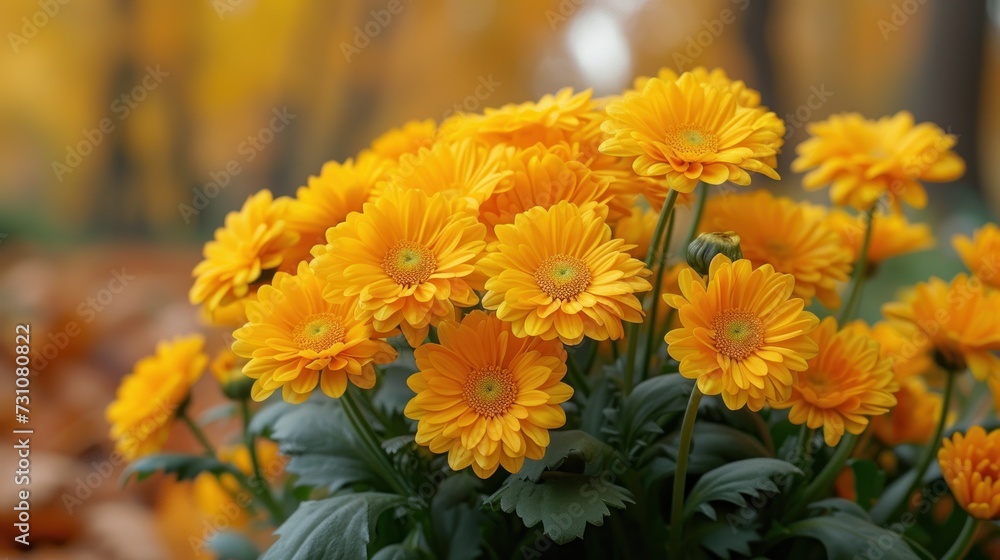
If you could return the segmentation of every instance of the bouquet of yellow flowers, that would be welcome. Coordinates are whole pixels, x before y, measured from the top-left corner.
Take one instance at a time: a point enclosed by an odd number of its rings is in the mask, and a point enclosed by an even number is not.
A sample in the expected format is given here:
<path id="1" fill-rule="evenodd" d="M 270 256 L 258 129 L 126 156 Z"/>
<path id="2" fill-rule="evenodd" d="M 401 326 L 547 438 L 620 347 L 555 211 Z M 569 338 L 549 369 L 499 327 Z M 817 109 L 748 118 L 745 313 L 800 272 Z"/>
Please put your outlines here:
<path id="1" fill-rule="evenodd" d="M 961 415 L 955 388 L 982 381 L 1000 395 L 1000 278 L 995 274 L 1000 232 L 994 224 L 953 242 L 972 274 L 921 282 L 881 309 L 885 320 L 871 325 L 857 319 L 864 284 L 886 260 L 933 245 L 930 227 L 907 221 L 903 206 L 925 206 L 924 182 L 955 181 L 965 165 L 951 150 L 956 138 L 903 112 L 874 121 L 849 113 L 811 124 L 792 166 L 809 190 L 829 187 L 833 209 L 742 186 L 773 179 L 787 129 L 753 89 L 715 69 L 636 79 L 633 89 L 606 99 L 567 89 L 531 102 L 408 124 L 377 139 L 354 159 L 329 163 L 290 199 L 261 190 L 228 216 L 196 267 L 190 297 L 210 324 L 231 330 L 233 343 L 210 361 L 201 334 L 165 341 L 125 379 L 107 413 L 119 450 L 132 461 L 125 478 L 163 472 L 194 481 L 216 496 L 240 498 L 243 521 L 201 543 L 220 558 L 308 559 L 501 558 L 961 558 L 968 552 L 981 521 L 1000 518 L 1000 433 L 975 425 L 983 415 Z M 238 445 L 217 449 L 188 411 L 192 387 L 207 368 L 241 420 Z M 176 420 L 185 424 L 206 448 L 203 455 L 159 453 Z M 270 549 L 258 552 L 251 536 L 276 533 Z"/>

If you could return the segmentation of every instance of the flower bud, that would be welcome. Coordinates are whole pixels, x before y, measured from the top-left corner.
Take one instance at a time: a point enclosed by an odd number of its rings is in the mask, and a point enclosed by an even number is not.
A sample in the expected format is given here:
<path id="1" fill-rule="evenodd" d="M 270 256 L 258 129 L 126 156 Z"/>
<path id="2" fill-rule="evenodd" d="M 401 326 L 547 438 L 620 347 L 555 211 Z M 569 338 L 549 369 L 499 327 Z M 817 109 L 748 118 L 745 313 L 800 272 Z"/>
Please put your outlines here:
<path id="1" fill-rule="evenodd" d="M 701 234 L 688 245 L 687 252 L 687 263 L 696 271 L 703 276 L 708 274 L 710 264 L 716 255 L 721 253 L 727 256 L 730 260 L 734 261 L 744 258 L 740 246 L 740 237 L 733 231 L 715 232 Z"/>
<path id="2" fill-rule="evenodd" d="M 246 376 L 242 372 L 243 361 L 238 361 L 238 357 L 227 348 L 222 350 L 210 364 L 210 370 L 219 383 L 225 396 L 230 399 L 237 401 L 244 400 L 250 397 L 252 387 L 255 380 Z"/>

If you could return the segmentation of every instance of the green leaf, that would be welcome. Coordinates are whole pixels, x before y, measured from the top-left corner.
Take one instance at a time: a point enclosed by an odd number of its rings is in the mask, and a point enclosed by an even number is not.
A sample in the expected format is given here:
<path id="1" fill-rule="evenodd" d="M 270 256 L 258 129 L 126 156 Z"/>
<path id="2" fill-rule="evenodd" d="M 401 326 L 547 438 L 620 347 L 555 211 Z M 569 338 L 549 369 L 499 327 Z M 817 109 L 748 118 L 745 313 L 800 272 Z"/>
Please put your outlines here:
<path id="1" fill-rule="evenodd" d="M 618 419 L 618 429 L 622 439 L 623 448 L 632 454 L 642 445 L 641 440 L 649 436 L 659 435 L 663 433 L 661 425 L 669 415 L 681 413 L 685 410 L 695 382 L 678 375 L 657 376 L 639 383 L 624 401 Z"/>
<path id="2" fill-rule="evenodd" d="M 833 560 L 857 558 L 878 558 L 882 560 L 919 560 L 917 556 L 906 542 L 897 533 L 884 529 L 854 515 L 835 511 L 832 515 L 810 518 L 793 523 L 786 528 L 792 536 L 814 539 L 821 542 L 827 553 L 827 557 Z"/>
<path id="3" fill-rule="evenodd" d="M 417 551 L 406 547 L 400 544 L 394 544 L 380 550 L 371 556 L 371 560 L 420 560 L 421 556 Z"/>
<path id="4" fill-rule="evenodd" d="M 685 525 L 683 543 L 702 547 L 716 557 L 728 560 L 735 552 L 740 558 L 752 556 L 751 544 L 763 539 L 753 528 L 736 526 L 728 521 L 714 521 Z"/>
<path id="5" fill-rule="evenodd" d="M 508 513 L 515 512 L 529 528 L 542 522 L 544 534 L 560 545 L 578 538 L 582 538 L 588 523 L 597 526 L 602 525 L 605 517 L 611 514 L 609 507 L 624 508 L 627 503 L 634 503 L 632 495 L 625 489 L 602 478 L 587 475 L 556 472 L 548 472 L 541 481 L 537 482 L 516 477 L 509 477 L 495 494 L 488 499 L 488 503 Z"/>
<path id="6" fill-rule="evenodd" d="M 870 510 L 878 499 L 885 487 L 886 474 L 878 466 L 874 461 L 865 459 L 852 459 L 846 464 L 853 470 L 854 476 L 856 499 L 857 503 L 866 510 Z"/>
<path id="7" fill-rule="evenodd" d="M 380 516 L 389 510 L 405 503 L 405 498 L 397 495 L 378 493 L 362 493 L 358 494 L 344 494 L 321 500 L 305 502 L 274 532 L 280 537 L 265 554 L 261 560 L 354 560 L 368 557 L 367 545 L 371 540 L 376 522 Z"/>
<path id="8" fill-rule="evenodd" d="M 817 517 L 831 513 L 840 513 L 856 517 L 865 521 L 871 521 L 871 519 L 866 511 L 855 502 L 841 498 L 828 498 L 808 504 L 807 511 L 814 513 Z"/>
<path id="9" fill-rule="evenodd" d="M 695 424 L 691 453 L 689 456 L 688 475 L 701 474 L 726 464 L 745 459 L 771 456 L 770 451 L 760 440 L 743 431 L 721 424 L 700 421 Z M 675 434 L 669 439 L 664 439 L 655 445 L 649 447 L 637 463 L 642 474 L 644 488 L 649 491 L 662 480 L 672 476 L 676 468 L 677 439 L 679 434 Z"/>
<path id="10" fill-rule="evenodd" d="M 597 474 L 611 461 L 615 459 L 615 449 L 585 432 L 577 430 L 550 431 L 550 442 L 541 460 L 526 460 L 521 470 L 516 477 L 537 482 L 545 471 L 562 470 L 577 473 Z M 611 465 L 625 470 L 623 457 L 621 462 Z"/>
<path id="11" fill-rule="evenodd" d="M 260 554 L 255 545 L 243 535 L 232 532 L 219 532 L 212 537 L 205 546 L 214 553 L 218 560 L 257 560 Z"/>
<path id="12" fill-rule="evenodd" d="M 759 497 L 763 491 L 774 495 L 780 492 L 779 487 L 772 481 L 772 477 L 786 477 L 792 474 L 801 474 L 800 469 L 788 462 L 771 458 L 754 458 L 727 464 L 710 471 L 700 478 L 685 501 L 683 517 L 688 519 L 697 509 L 713 520 L 717 514 L 709 502 L 716 501 L 725 501 L 740 507 L 748 506 L 744 495 Z"/>
<path id="13" fill-rule="evenodd" d="M 480 489 L 482 481 L 467 474 L 463 473 L 447 477 L 440 484 L 432 500 L 430 509 L 432 525 L 436 543 L 444 544 L 444 550 L 436 550 L 438 557 L 448 560 L 475 560 L 482 557 L 481 550 L 481 529 L 485 522 L 481 504 Z"/>
<path id="14" fill-rule="evenodd" d="M 381 488 L 384 483 L 376 476 L 375 471 L 369 464 L 344 412 L 336 402 L 331 400 L 311 400 L 295 406 L 276 419 L 271 430 L 271 438 L 279 442 L 282 453 L 291 457 L 286 468 L 290 473 L 297 474 L 296 487 L 309 486 L 326 488 L 331 493 L 353 484 L 363 482 Z"/>
<path id="15" fill-rule="evenodd" d="M 248 427 L 249 433 L 256 437 L 266 437 L 270 439 L 275 423 L 284 415 L 295 410 L 297 406 L 286 402 L 282 400 L 277 400 L 267 404 L 259 410 L 254 415 Z"/>
<path id="16" fill-rule="evenodd" d="M 132 476 L 136 476 L 136 481 L 141 481 L 158 472 L 176 475 L 178 480 L 189 480 L 204 472 L 209 472 L 217 476 L 227 473 L 237 475 L 241 474 L 230 464 L 221 462 L 215 457 L 178 454 L 157 454 L 143 457 L 134 461 L 125 468 L 120 479 L 122 487 L 126 485 Z"/>

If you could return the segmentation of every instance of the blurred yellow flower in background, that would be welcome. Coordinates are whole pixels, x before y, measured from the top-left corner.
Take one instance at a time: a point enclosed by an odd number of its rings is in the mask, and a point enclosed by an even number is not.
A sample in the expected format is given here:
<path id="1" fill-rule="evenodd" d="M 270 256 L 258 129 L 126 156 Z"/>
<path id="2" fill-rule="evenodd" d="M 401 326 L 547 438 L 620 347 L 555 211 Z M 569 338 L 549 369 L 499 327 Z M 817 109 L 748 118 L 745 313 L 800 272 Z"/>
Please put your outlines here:
<path id="1" fill-rule="evenodd" d="M 658 218 L 658 212 L 651 209 L 645 209 L 639 206 L 634 206 L 629 215 L 617 221 L 613 227 L 614 237 L 623 239 L 627 245 L 632 246 L 627 252 L 634 258 L 641 260 L 645 260 L 650 246 Z"/>
<path id="2" fill-rule="evenodd" d="M 971 427 L 965 434 L 956 433 L 950 438 L 945 438 L 938 453 L 938 458 L 943 476 L 959 504 L 975 519 L 986 520 L 994 520 L 1000 518 L 1000 430 L 994 430 L 988 433 L 979 425 Z"/>
<path id="3" fill-rule="evenodd" d="M 635 294 L 651 290 L 651 284 L 643 278 L 650 274 L 643 262 L 631 257 L 623 240 L 612 238 L 611 229 L 605 222 L 608 207 L 591 203 L 580 206 L 563 201 L 550 208 L 535 207 L 514 217 L 514 223 L 496 227 L 498 243 L 479 263 L 479 272 L 487 278 L 482 304 L 485 309 L 497 310 L 498 318 L 511 323 L 515 337 L 538 336 L 545 340 L 559 339 L 568 344 L 577 344 L 586 336 L 595 340 L 618 339 L 624 336 L 622 321 L 637 323 L 643 320 L 642 306 Z"/>
<path id="4" fill-rule="evenodd" d="M 233 528 L 241 529 L 247 527 L 252 519 L 248 508 L 255 499 L 238 481 L 232 474 L 225 473 L 218 477 L 206 471 L 196 476 L 192 484 L 194 493 L 195 503 L 202 514 L 214 519 L 220 517 L 226 519 Z M 274 482 L 284 474 L 285 458 L 279 454 L 278 444 L 266 439 L 261 439 L 256 442 L 256 452 L 261 468 L 261 473 L 265 479 L 262 483 Z M 217 454 L 220 461 L 232 464 L 246 476 L 254 475 L 249 450 L 245 445 L 228 445 L 219 448 Z"/>
<path id="5" fill-rule="evenodd" d="M 549 442 L 549 430 L 565 425 L 566 415 L 560 404 L 571 398 L 574 389 L 561 381 L 566 373 L 566 352 L 559 341 L 544 341 L 536 337 L 516 337 L 510 324 L 482 311 L 472 311 L 460 323 L 450 320 L 442 322 L 439 329 L 440 344 L 426 344 L 416 349 L 415 354 L 418 371 L 408 378 L 407 384 L 416 394 L 405 407 L 405 416 L 418 421 L 416 443 L 429 447 L 433 453 L 448 453 L 449 466 L 456 471 L 471 466 L 479 478 L 488 478 L 501 466 L 510 473 L 519 472 L 525 459 L 541 459 Z"/>
<path id="6" fill-rule="evenodd" d="M 670 356 L 680 362 L 680 372 L 684 377 L 697 380 L 698 388 L 706 395 L 721 395 L 726 406 L 735 411 L 745 406 L 757 412 L 766 404 L 775 404 L 790 398 L 793 373 L 807 370 L 807 362 L 818 354 L 817 344 L 808 334 L 820 323 L 816 316 L 804 310 L 804 300 L 793 296 L 795 280 L 792 275 L 777 273 L 770 264 L 754 268 L 749 260 L 732 261 L 720 253 L 711 262 L 708 277 L 701 277 L 689 268 L 681 269 L 678 279 L 680 294 L 664 294 L 665 303 L 677 309 L 682 327 L 668 332 L 665 338 Z"/>
<path id="7" fill-rule="evenodd" d="M 203 351 L 205 338 L 199 334 L 158 342 L 155 355 L 139 360 L 131 373 L 123 378 L 118 388 L 115 400 L 107 407 L 105 415 L 111 426 L 110 434 L 115 443 L 116 451 L 124 456 L 126 460 L 132 460 L 158 451 L 167 440 L 173 420 L 178 408 L 185 404 L 190 390 L 205 371 L 209 358 Z"/>
<path id="8" fill-rule="evenodd" d="M 957 235 L 953 238 L 953 245 L 970 272 L 985 283 L 995 288 L 1000 288 L 1000 230 L 995 223 L 989 223 L 975 231 L 971 239 L 965 236 Z"/>
<path id="9" fill-rule="evenodd" d="M 450 140 L 472 138 L 490 145 L 501 143 L 525 149 L 539 143 L 550 145 L 569 140 L 571 135 L 591 121 L 599 117 L 600 113 L 589 89 L 575 94 L 571 88 L 565 88 L 553 95 L 547 94 L 538 101 L 504 105 L 499 108 L 486 108 L 482 114 L 459 113 L 448 118 L 442 122 L 439 133 L 441 138 Z"/>
<path id="10" fill-rule="evenodd" d="M 209 312 L 224 304 L 228 304 L 251 293 L 251 287 L 266 273 L 278 268 L 300 238 L 286 227 L 290 199 L 286 197 L 272 198 L 271 191 L 263 190 L 248 198 L 240 211 L 227 214 L 224 227 L 216 230 L 214 240 L 204 244 L 204 259 L 194 269 L 195 282 L 189 293 L 190 302 L 195 305 L 203 304 Z"/>
<path id="11" fill-rule="evenodd" d="M 930 343 L 925 347 L 933 351 L 935 361 L 952 372 L 960 372 L 967 367 L 978 380 L 983 381 L 1000 378 L 1000 359 L 994 353 L 1000 350 L 1000 292 L 987 291 L 981 283 L 970 280 L 968 276 L 960 273 L 949 284 L 937 278 L 921 283 L 904 295 L 902 301 L 884 304 L 882 310 L 887 319 L 916 327 L 916 332 Z"/>
<path id="12" fill-rule="evenodd" d="M 331 161 L 323 165 L 319 176 L 310 176 L 307 185 L 298 189 L 295 198 L 289 204 L 287 215 L 287 229 L 299 234 L 299 241 L 282 263 L 281 270 L 294 274 L 300 262 L 311 260 L 310 250 L 315 246 L 325 244 L 325 234 L 328 229 L 342 223 L 350 213 L 362 211 L 364 203 L 371 199 L 377 183 L 385 179 L 387 173 L 393 166 L 393 162 L 367 151 L 362 153 L 355 159 L 349 159 L 343 163 Z"/>
<path id="13" fill-rule="evenodd" d="M 303 403 L 317 386 L 329 397 L 337 398 L 343 395 L 349 381 L 362 388 L 372 388 L 376 382 L 373 364 L 389 363 L 396 358 L 396 351 L 375 332 L 371 319 L 358 313 L 356 297 L 347 298 L 335 304 L 323 298 L 324 283 L 317 278 L 307 263 L 300 263 L 297 275 L 277 272 L 271 284 L 258 289 L 257 300 L 247 304 L 248 323 L 234 332 L 233 353 L 250 361 L 243 367 L 244 375 L 256 380 L 251 393 L 254 400 L 262 401 L 280 388 L 285 402 Z"/>
<path id="14" fill-rule="evenodd" d="M 750 170 L 778 180 L 778 174 L 768 163 L 778 152 L 783 142 L 784 126 L 775 115 L 750 108 L 741 107 L 733 94 L 701 82 L 690 73 L 685 73 L 675 82 L 652 77 L 640 92 L 627 93 L 622 99 L 610 102 L 606 110 L 609 117 L 602 129 L 610 136 L 600 147 L 601 151 L 612 156 L 634 158 L 633 170 L 640 175 L 665 178 L 667 187 L 680 192 L 691 192 L 699 181 L 716 185 L 729 181 L 739 185 L 750 185 Z"/>
<path id="15" fill-rule="evenodd" d="M 900 389 L 894 378 L 890 360 L 881 356 L 878 343 L 858 331 L 848 328 L 838 331 L 836 319 L 828 316 L 809 335 L 816 343 L 820 353 L 808 361 L 807 370 L 796 372 L 789 399 L 773 404 L 776 409 L 789 409 L 789 422 L 798 425 L 806 424 L 810 429 L 823 429 L 824 441 L 829 447 L 837 446 L 845 432 L 860 435 L 868 425 L 869 419 L 886 413 L 897 403 L 894 394 Z"/>
<path id="16" fill-rule="evenodd" d="M 869 267 L 901 255 L 933 248 L 935 241 L 930 225 L 922 223 L 910 223 L 902 213 L 888 213 L 876 212 L 873 217 L 872 232 L 866 259 Z M 828 216 L 829 223 L 840 235 L 844 245 L 851 253 L 851 259 L 854 263 L 860 254 L 867 226 L 865 217 L 852 215 L 840 209 L 833 209 Z"/>
<path id="17" fill-rule="evenodd" d="M 418 189 L 393 189 L 366 205 L 363 212 L 351 214 L 345 222 L 327 232 L 328 245 L 315 247 L 313 267 L 324 285 L 324 296 L 331 301 L 358 298 L 358 318 L 373 319 L 374 328 L 381 333 L 389 333 L 399 327 L 412 347 L 420 346 L 431 327 L 444 318 L 454 318 L 455 306 L 468 307 L 478 304 L 478 297 L 466 279 L 475 269 L 475 262 L 485 248 L 485 227 L 440 193 L 432 196 Z"/>
<path id="18" fill-rule="evenodd" d="M 814 296 L 829 308 L 840 307 L 840 297 L 837 291 L 839 284 L 848 280 L 852 261 L 851 252 L 844 247 L 839 235 L 826 221 L 826 214 L 824 208 L 783 197 L 776 197 L 768 191 L 761 190 L 750 193 L 726 194 L 711 198 L 707 203 L 701 226 L 702 231 L 735 231 L 739 236 L 744 257 L 757 266 L 768 263 L 778 272 L 793 275 L 795 279 L 794 294 L 809 303 Z"/>
<path id="19" fill-rule="evenodd" d="M 921 379 L 910 379 L 900 383 L 900 389 L 895 395 L 897 403 L 890 413 L 872 418 L 871 423 L 873 432 L 879 440 L 891 446 L 910 444 L 924 445 L 928 443 L 934 435 L 937 423 L 943 411 L 943 395 L 928 390 L 926 383 Z"/>
<path id="20" fill-rule="evenodd" d="M 836 205 L 851 206 L 865 212 L 882 196 L 887 196 L 894 207 L 898 209 L 902 201 L 916 208 L 924 208 L 928 198 L 920 181 L 948 182 L 959 178 L 965 171 L 964 161 L 950 150 L 958 140 L 931 123 L 915 124 L 910 112 L 902 111 L 891 117 L 884 117 L 876 121 L 867 119 L 856 113 L 834 115 L 824 121 L 809 124 L 807 129 L 811 137 L 797 146 L 798 157 L 792 162 L 792 172 L 810 171 L 803 179 L 804 188 L 814 191 L 832 183 L 830 196 Z"/>
<path id="21" fill-rule="evenodd" d="M 433 145 L 437 135 L 437 126 L 434 120 L 428 119 L 421 121 L 409 121 L 402 126 L 388 130 L 373 141 L 371 145 L 371 151 L 381 157 L 392 160 L 397 162 L 404 154 L 416 154 L 420 148 L 429 148 Z"/>

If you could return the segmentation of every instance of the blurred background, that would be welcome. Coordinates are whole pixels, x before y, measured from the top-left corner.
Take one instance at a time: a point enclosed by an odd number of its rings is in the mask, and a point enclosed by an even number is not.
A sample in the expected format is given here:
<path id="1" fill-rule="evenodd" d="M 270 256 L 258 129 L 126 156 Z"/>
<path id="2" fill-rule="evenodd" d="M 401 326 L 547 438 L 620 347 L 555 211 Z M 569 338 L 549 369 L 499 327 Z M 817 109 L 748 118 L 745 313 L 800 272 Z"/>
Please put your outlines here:
<path id="1" fill-rule="evenodd" d="M 994 0 L 348 0 L 4 0 L 0 5 L 0 299 L 0 360 L 11 365 L 15 323 L 31 323 L 38 371 L 33 380 L 32 552 L 11 549 L 14 490 L 6 473 L 0 492 L 0 556 L 54 559 L 197 559 L 189 538 L 211 528 L 211 521 L 195 511 L 191 486 L 160 481 L 119 490 L 120 465 L 111 465 L 103 412 L 121 376 L 161 338 L 203 330 L 186 296 L 203 242 L 248 195 L 262 188 L 290 195 L 327 161 L 349 158 L 383 131 L 406 122 L 534 99 L 563 87 L 592 88 L 597 96 L 621 92 L 636 76 L 655 74 L 659 68 L 721 67 L 763 93 L 764 103 L 785 119 L 789 130 L 778 189 L 807 199 L 788 167 L 807 122 L 848 110 L 874 118 L 906 109 L 960 137 L 956 149 L 970 165 L 959 184 L 929 187 L 932 203 L 913 217 L 934 223 L 938 248 L 888 263 L 862 304 L 874 320 L 878 302 L 892 297 L 891 286 L 960 270 L 949 239 L 996 217 L 1000 204 L 1000 1 Z M 227 332 L 209 335 L 210 350 L 227 345 Z M 14 458 L 4 443 L 2 472 L 14 472 Z M 3 366 L 1 386 L 13 387 L 11 367 Z M 5 411 L 0 426 L 8 434 L 14 419 Z M 180 449 L 193 443 L 179 435 L 169 445 Z M 807 197 L 826 201 L 825 191 Z M 202 411 L 218 403 L 200 401 Z"/>

